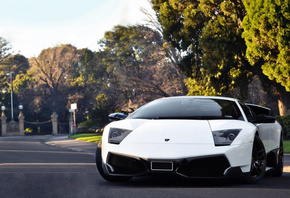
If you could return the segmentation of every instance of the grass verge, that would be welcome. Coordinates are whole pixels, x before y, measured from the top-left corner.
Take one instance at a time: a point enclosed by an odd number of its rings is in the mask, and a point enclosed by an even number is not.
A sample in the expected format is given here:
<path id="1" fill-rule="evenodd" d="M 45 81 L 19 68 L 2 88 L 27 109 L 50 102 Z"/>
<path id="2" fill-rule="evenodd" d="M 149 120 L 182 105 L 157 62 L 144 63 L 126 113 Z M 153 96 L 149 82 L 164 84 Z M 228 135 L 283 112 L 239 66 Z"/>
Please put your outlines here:
<path id="1" fill-rule="evenodd" d="M 70 138 L 83 141 L 97 143 L 101 140 L 102 136 L 102 134 L 99 134 L 94 133 L 90 134 L 78 134 L 70 136 Z"/>
<path id="2" fill-rule="evenodd" d="M 286 153 L 290 154 L 290 140 L 287 140 L 283 142 L 284 146 L 284 153 Z"/>
<path id="3" fill-rule="evenodd" d="M 98 134 L 94 133 L 92 134 L 79 134 L 70 136 L 70 138 L 78 140 L 90 142 L 97 143 L 101 140 L 102 136 L 102 134 Z M 290 140 L 286 140 L 285 142 L 284 140 L 284 153 L 286 153 L 290 154 Z"/>

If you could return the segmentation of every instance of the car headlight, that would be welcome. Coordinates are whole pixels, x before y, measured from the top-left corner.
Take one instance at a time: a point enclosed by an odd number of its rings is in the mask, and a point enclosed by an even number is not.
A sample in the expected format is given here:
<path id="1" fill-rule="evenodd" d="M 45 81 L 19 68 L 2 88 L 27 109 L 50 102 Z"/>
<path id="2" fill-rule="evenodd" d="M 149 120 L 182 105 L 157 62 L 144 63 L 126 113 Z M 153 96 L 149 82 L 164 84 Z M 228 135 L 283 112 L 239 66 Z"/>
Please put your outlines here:
<path id="1" fill-rule="evenodd" d="M 235 139 L 238 136 L 239 132 L 243 129 L 228 129 L 226 130 L 222 130 L 212 131 L 213 135 L 215 146 L 227 146 L 231 144 Z"/>
<path id="2" fill-rule="evenodd" d="M 132 130 L 125 129 L 115 128 L 110 128 L 109 135 L 109 137 L 108 142 L 114 144 L 119 144 Z"/>

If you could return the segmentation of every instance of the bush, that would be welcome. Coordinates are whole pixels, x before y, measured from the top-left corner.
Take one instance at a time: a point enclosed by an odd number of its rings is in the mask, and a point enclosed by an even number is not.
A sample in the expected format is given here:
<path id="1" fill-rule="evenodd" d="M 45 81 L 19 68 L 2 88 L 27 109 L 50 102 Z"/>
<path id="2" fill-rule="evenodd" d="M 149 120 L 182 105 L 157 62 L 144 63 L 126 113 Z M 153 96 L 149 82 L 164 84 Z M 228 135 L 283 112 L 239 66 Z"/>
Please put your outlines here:
<path id="1" fill-rule="evenodd" d="M 285 139 L 288 138 L 290 138 L 290 115 L 286 115 L 288 116 L 278 116 L 276 117 L 278 122 L 281 124 L 283 130 L 283 134 Z"/>
<path id="2" fill-rule="evenodd" d="M 93 120 L 89 120 L 82 122 L 77 125 L 80 126 L 85 126 L 89 128 L 93 126 L 95 124 L 91 121 Z"/>
<path id="3" fill-rule="evenodd" d="M 27 128 L 24 130 L 24 134 L 27 135 L 31 135 L 33 131 L 33 129 L 31 128 Z"/>

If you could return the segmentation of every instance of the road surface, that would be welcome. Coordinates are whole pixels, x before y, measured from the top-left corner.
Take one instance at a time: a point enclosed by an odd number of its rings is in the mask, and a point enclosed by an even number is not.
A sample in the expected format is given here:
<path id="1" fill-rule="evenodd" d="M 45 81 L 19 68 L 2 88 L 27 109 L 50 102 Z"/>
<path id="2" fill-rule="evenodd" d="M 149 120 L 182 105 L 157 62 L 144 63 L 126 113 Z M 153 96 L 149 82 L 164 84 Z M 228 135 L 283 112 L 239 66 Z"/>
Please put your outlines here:
<path id="1" fill-rule="evenodd" d="M 126 198 L 140 198 L 144 197 L 153 198 L 172 198 L 201 197 L 205 198 L 218 197 L 237 197 L 241 198 L 262 197 L 269 197 L 290 198 L 290 173 L 285 173 L 281 178 L 270 177 L 266 177 L 259 183 L 254 185 L 242 184 L 237 181 L 194 180 L 189 180 L 177 177 L 144 177 L 132 179 L 131 181 L 122 183 L 110 183 L 102 179 L 96 171 L 94 161 L 94 154 L 90 153 L 73 151 L 50 146 L 43 143 L 47 136 L 25 136 L 21 137 L 0 137 L 0 198 L 35 198 L 42 197 L 65 198 L 84 197 L 88 198 L 92 197 L 103 198 L 119 197 Z"/>

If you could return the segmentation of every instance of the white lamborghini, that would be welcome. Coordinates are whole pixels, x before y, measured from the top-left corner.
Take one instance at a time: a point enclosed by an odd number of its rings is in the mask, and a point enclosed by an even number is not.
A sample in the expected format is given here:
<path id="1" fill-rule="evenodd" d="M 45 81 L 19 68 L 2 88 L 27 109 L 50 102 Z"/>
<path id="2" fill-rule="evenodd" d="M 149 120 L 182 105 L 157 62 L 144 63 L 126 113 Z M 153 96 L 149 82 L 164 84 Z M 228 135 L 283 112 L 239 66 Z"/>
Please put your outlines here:
<path id="1" fill-rule="evenodd" d="M 104 129 L 102 139 L 96 150 L 96 165 L 101 176 L 108 181 L 125 181 L 138 176 L 163 173 L 174 174 L 190 178 L 224 178 L 232 176 L 237 177 L 242 176 L 248 183 L 255 183 L 263 177 L 266 171 L 270 171 L 275 176 L 281 176 L 283 172 L 283 137 L 280 124 L 271 116 L 269 108 L 251 104 L 246 104 L 237 99 L 222 97 L 198 96 L 183 96 L 181 97 L 172 97 L 155 100 L 141 107 L 126 118 L 121 114 L 117 113 L 110 116 L 111 120 L 119 120 L 110 123 Z"/>

